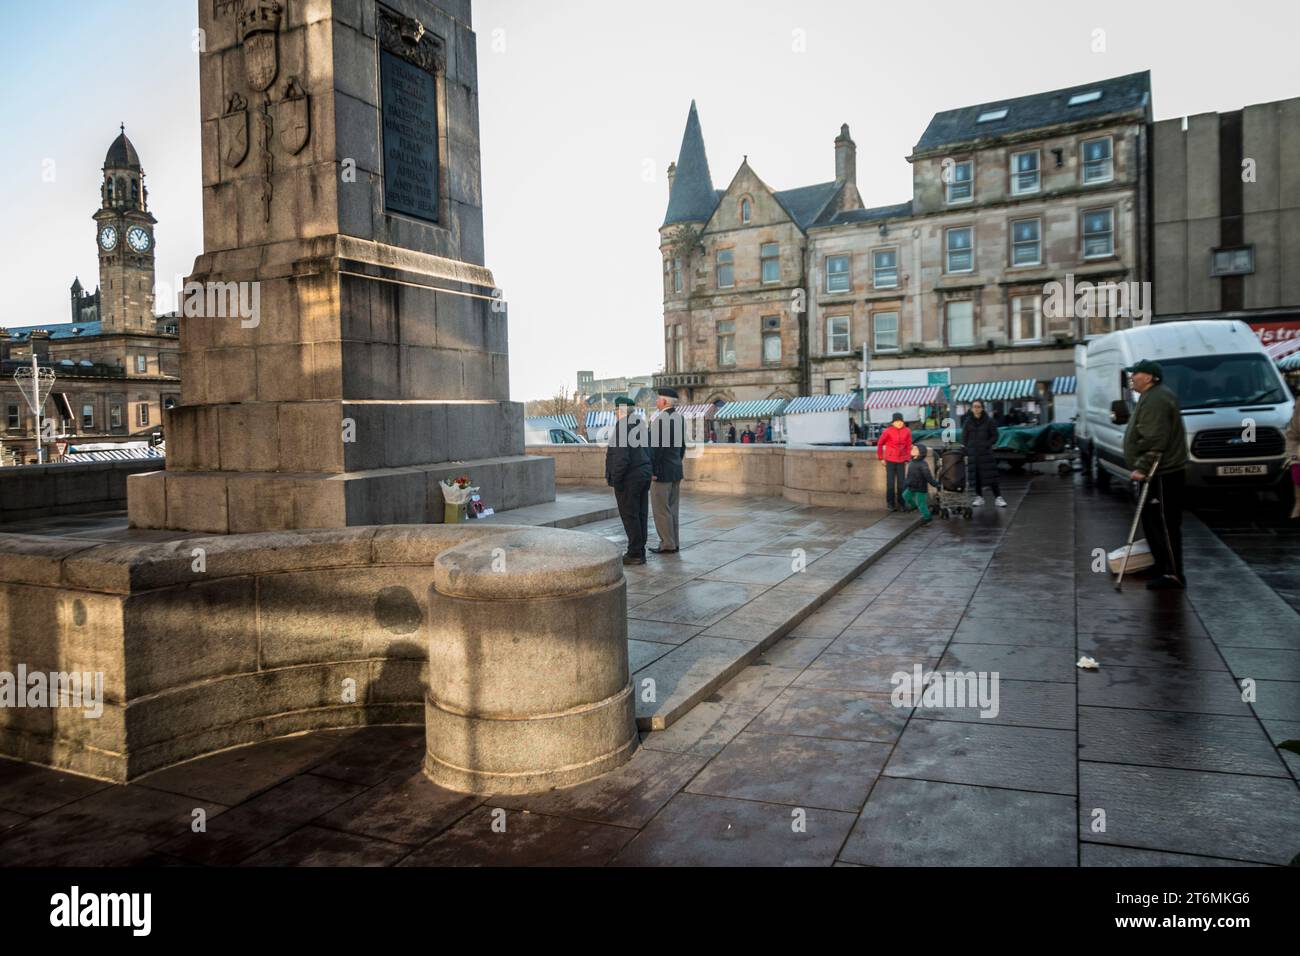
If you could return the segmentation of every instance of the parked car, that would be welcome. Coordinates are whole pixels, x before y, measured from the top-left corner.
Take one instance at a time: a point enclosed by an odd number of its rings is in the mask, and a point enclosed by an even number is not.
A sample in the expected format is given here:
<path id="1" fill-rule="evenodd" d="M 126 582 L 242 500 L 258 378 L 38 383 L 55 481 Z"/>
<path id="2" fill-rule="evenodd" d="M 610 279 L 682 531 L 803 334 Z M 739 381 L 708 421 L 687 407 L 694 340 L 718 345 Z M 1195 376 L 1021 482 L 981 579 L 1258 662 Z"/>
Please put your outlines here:
<path id="1" fill-rule="evenodd" d="M 525 445 L 555 444 L 578 444 L 587 443 L 587 440 L 567 428 L 559 426 L 540 427 L 534 426 L 525 426 Z"/>
<path id="2" fill-rule="evenodd" d="M 1160 363 L 1164 382 L 1178 397 L 1190 446 L 1186 473 L 1188 487 L 1225 489 L 1272 486 L 1282 478 L 1285 444 L 1283 435 L 1295 403 L 1282 377 L 1252 329 L 1241 321 L 1190 320 L 1172 321 L 1114 332 L 1075 347 L 1079 405 L 1075 436 L 1086 471 L 1098 485 L 1105 488 L 1112 476 L 1127 481 L 1131 470 L 1124 464 L 1123 433 L 1136 401 L 1123 370 L 1142 358 Z"/>

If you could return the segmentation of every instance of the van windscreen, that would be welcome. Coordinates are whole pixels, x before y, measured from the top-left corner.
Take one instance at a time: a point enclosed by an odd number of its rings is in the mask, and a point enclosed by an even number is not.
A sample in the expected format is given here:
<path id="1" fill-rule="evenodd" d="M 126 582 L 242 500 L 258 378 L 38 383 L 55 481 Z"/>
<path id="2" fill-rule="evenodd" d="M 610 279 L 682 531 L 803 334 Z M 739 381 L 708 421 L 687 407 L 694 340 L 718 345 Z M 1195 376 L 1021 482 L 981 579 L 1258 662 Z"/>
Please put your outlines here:
<path id="1" fill-rule="evenodd" d="M 1231 354 L 1162 359 L 1163 381 L 1177 396 L 1182 409 L 1282 403 L 1288 399 L 1278 375 L 1267 357 L 1259 353 Z"/>

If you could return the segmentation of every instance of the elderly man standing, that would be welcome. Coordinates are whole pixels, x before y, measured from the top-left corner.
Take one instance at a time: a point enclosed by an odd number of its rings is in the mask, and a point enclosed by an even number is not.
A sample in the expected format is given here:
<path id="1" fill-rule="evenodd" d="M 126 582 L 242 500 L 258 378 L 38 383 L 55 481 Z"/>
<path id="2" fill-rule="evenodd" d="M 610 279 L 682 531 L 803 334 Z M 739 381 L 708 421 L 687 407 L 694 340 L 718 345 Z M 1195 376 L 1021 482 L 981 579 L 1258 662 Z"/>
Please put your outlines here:
<path id="1" fill-rule="evenodd" d="M 614 490 L 619 512 L 628 540 L 627 551 L 622 560 L 624 565 L 642 565 L 646 564 L 645 549 L 648 532 L 648 499 L 652 473 L 648 434 L 645 422 L 630 397 L 620 396 L 615 399 L 616 423 L 610 433 L 606 456 L 606 481 Z"/>
<path id="2" fill-rule="evenodd" d="M 1127 368 L 1132 388 L 1141 396 L 1124 433 L 1124 453 L 1133 481 L 1151 481 L 1142 518 L 1143 529 L 1154 560 L 1155 578 L 1147 584 L 1148 589 L 1185 589 L 1186 579 L 1183 565 L 1181 532 L 1186 464 L 1188 457 L 1186 434 L 1177 395 L 1162 383 L 1162 368 L 1156 361 L 1142 360 Z"/>
<path id="3" fill-rule="evenodd" d="M 660 388 L 658 392 L 657 407 L 659 411 L 652 423 L 652 472 L 651 501 L 656 529 L 661 546 L 649 549 L 655 554 L 671 554 L 679 551 L 679 493 L 684 474 L 683 463 L 686 449 L 685 420 L 675 406 L 678 396 L 674 388 Z"/>

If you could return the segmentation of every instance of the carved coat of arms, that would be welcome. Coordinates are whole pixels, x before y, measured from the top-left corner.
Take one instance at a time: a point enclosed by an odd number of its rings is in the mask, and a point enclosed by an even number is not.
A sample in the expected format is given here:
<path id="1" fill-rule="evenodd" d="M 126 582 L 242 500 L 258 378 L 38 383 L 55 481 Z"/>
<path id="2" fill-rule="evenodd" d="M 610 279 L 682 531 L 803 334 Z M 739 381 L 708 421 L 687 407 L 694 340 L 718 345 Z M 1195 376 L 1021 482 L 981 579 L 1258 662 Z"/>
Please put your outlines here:
<path id="1" fill-rule="evenodd" d="M 240 13 L 239 30 L 244 60 L 246 77 L 251 89 L 255 91 L 265 91 L 273 84 L 278 71 L 278 56 L 277 37 L 283 8 L 277 0 L 255 0 Z"/>
<path id="2" fill-rule="evenodd" d="M 309 98 L 302 88 L 296 77 L 290 77 L 286 86 L 283 97 L 275 106 L 275 126 L 278 131 L 281 146 L 291 155 L 298 154 L 307 143 L 310 132 L 310 119 Z"/>
<path id="3" fill-rule="evenodd" d="M 224 160 L 230 168 L 236 168 L 243 162 L 247 155 L 249 147 L 249 128 L 247 104 L 244 98 L 238 93 L 233 93 L 228 99 L 225 113 L 220 117 L 219 124 L 222 154 Z"/>

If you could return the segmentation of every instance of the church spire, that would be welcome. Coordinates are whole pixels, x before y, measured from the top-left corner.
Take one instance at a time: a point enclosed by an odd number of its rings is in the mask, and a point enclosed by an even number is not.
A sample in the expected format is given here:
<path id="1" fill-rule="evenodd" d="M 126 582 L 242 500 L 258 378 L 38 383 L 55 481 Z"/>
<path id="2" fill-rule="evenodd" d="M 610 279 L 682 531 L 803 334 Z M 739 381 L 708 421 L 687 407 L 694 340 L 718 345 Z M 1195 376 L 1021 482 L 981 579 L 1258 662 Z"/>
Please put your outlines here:
<path id="1" fill-rule="evenodd" d="M 696 102 L 692 100 L 670 190 L 670 197 L 664 225 L 685 222 L 703 222 L 708 220 L 717 204 L 717 196 L 712 182 Z"/>

